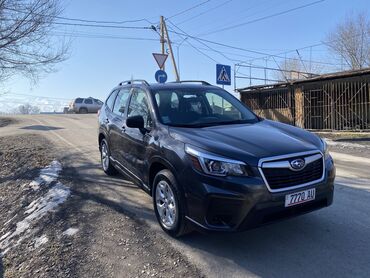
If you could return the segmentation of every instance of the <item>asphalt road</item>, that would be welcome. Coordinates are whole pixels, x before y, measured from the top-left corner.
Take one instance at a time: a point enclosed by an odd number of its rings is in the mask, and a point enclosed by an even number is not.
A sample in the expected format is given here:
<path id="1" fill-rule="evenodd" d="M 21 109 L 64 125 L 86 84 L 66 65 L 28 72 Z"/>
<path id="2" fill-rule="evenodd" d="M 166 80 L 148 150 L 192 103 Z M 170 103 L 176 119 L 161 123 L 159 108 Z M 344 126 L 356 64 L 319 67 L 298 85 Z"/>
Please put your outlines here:
<path id="1" fill-rule="evenodd" d="M 332 152 L 337 168 L 337 176 L 334 203 L 331 207 L 306 215 L 275 224 L 242 233 L 204 235 L 196 233 L 179 240 L 164 236 L 164 244 L 171 244 L 182 253 L 207 276 L 212 277 L 370 277 L 370 147 L 352 153 L 347 148 L 345 153 L 333 147 Z M 90 190 L 110 201 L 114 202 L 135 214 L 137 218 L 146 221 L 154 233 L 162 233 L 155 220 L 150 197 L 139 189 L 122 180 L 105 176 L 100 168 L 97 141 L 97 115 L 39 115 L 19 117 L 19 123 L 1 128 L 3 134 L 12 135 L 24 133 L 36 133 L 45 136 L 55 144 L 59 152 L 61 162 L 73 167 L 77 170 L 81 179 L 91 182 Z"/>

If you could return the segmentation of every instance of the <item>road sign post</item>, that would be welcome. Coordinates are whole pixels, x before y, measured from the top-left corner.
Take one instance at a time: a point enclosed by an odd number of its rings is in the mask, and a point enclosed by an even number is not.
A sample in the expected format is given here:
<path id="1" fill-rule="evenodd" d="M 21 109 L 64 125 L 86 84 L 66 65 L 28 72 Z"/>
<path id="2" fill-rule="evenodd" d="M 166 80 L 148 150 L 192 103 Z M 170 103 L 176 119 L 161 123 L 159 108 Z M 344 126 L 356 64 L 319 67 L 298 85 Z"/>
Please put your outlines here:
<path id="1" fill-rule="evenodd" d="M 227 65 L 216 64 L 216 83 L 222 85 L 231 85 L 231 66 Z"/>

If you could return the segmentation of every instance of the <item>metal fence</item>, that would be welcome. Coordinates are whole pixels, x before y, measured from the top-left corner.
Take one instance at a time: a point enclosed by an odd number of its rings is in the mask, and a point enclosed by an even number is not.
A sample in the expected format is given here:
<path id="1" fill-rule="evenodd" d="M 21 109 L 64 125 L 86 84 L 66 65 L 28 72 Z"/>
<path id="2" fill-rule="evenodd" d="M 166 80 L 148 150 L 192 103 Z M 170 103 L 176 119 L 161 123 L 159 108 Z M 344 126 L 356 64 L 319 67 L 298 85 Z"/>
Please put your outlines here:
<path id="1" fill-rule="evenodd" d="M 270 119 L 296 125 L 307 129 L 320 130 L 370 130 L 370 70 L 355 72 L 339 75 L 331 75 L 293 83 L 278 84 L 267 87 L 251 87 L 237 90 L 241 93 L 241 100 L 245 103 L 258 115 Z"/>

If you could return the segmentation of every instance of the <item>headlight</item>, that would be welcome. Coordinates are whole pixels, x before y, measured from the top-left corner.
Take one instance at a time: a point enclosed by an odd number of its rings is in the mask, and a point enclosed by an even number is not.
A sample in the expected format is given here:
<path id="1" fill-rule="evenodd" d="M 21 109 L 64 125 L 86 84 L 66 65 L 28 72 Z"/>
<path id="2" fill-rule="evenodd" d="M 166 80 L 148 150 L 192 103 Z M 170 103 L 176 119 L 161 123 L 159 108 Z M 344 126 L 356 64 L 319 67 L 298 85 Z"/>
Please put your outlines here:
<path id="1" fill-rule="evenodd" d="M 329 158 L 330 156 L 329 149 L 328 151 L 328 146 L 325 140 L 321 138 L 320 137 L 322 144 L 323 148 L 323 152 L 325 159 Z"/>
<path id="2" fill-rule="evenodd" d="M 248 176 L 246 169 L 246 164 L 243 162 L 226 158 L 211 154 L 201 152 L 187 145 L 186 145 L 185 149 L 186 153 L 190 155 L 194 168 L 207 174 L 217 176 Z"/>

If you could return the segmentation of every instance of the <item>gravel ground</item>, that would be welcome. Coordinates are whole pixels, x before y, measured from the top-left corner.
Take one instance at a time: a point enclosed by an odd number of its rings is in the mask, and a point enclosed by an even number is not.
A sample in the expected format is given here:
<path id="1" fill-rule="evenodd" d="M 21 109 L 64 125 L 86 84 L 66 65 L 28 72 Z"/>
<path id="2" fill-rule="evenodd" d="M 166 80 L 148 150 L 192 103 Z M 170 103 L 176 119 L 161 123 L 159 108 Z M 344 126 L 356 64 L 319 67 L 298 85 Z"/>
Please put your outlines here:
<path id="1" fill-rule="evenodd" d="M 89 183 L 79 181 L 78 177 L 73 168 L 64 167 L 58 178 L 47 185 L 42 186 L 37 190 L 32 189 L 29 184 L 38 177 L 41 170 L 56 158 L 56 151 L 44 137 L 29 134 L 12 137 L 0 137 L 0 248 L 2 243 L 1 238 L 14 231 L 18 228 L 17 224 L 25 218 L 27 208 L 32 202 L 45 195 L 58 182 L 69 188 L 71 193 L 67 201 L 60 205 L 37 221 L 33 222 L 25 234 L 15 236 L 10 250 L 0 257 L 0 277 L 185 277 L 202 277 L 201 273 L 195 266 L 191 265 L 183 255 L 167 244 L 164 235 L 152 232 L 148 225 L 135 219 L 135 215 L 114 204 L 104 200 L 88 191 Z"/>

